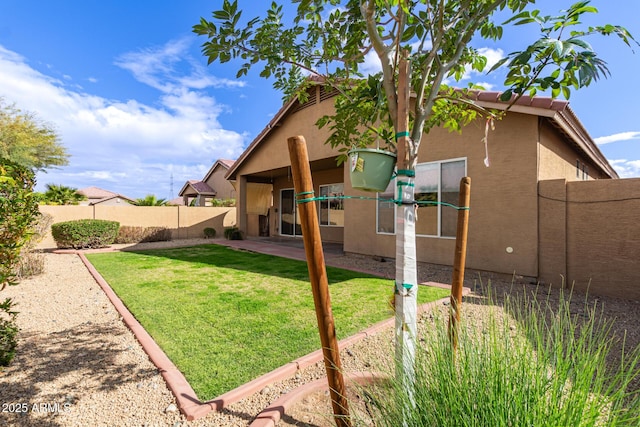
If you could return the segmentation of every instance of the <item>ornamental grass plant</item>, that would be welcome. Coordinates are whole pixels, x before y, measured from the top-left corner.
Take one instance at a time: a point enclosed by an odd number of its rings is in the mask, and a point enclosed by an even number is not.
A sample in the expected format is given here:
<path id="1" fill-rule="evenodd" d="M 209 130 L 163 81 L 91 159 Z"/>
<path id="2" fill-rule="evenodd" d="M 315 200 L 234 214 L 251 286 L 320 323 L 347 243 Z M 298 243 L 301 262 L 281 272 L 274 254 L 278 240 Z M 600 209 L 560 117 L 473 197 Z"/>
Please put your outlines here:
<path id="1" fill-rule="evenodd" d="M 490 293 L 485 302 L 488 315 L 483 319 L 465 318 L 459 333 L 459 342 L 455 357 L 448 337 L 446 313 L 436 316 L 435 327 L 425 330 L 417 356 L 414 393 L 412 397 L 400 380 L 394 379 L 386 385 L 363 391 L 376 426 L 466 426 L 470 427 L 499 426 L 573 426 L 640 426 L 640 391 L 637 384 L 640 371 L 640 348 L 626 349 L 623 336 L 614 336 L 611 332 L 612 321 L 604 318 L 598 306 L 579 303 L 561 291 L 557 300 L 546 295 L 520 293 L 505 296 L 503 303 L 497 304 Z"/>

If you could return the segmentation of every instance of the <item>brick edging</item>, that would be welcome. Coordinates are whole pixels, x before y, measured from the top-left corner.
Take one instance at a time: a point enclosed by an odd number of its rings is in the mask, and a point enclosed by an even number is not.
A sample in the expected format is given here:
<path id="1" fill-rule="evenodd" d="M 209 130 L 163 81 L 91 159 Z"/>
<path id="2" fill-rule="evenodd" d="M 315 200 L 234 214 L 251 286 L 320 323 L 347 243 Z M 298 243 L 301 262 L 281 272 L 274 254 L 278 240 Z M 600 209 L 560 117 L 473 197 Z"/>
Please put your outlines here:
<path id="1" fill-rule="evenodd" d="M 212 400 L 202 403 L 184 376 L 171 361 L 123 303 L 110 286 L 81 251 L 75 251 L 89 272 L 104 292 L 120 315 L 123 321 L 132 332 L 147 354 L 152 362 L 158 369 L 175 398 L 179 409 L 189 421 L 203 417 L 213 410 L 218 411 L 259 391 L 269 384 L 291 377 L 298 371 L 323 360 L 322 350 L 318 350 L 301 357 L 236 388 Z M 339 348 L 345 348 L 367 337 L 394 325 L 395 319 L 390 318 L 373 325 L 360 332 L 339 341 Z M 438 304 L 449 302 L 449 297 L 418 306 L 418 314 L 423 312 Z M 463 288 L 464 295 L 470 292 L 470 288 Z M 450 287 L 447 285 L 437 284 L 441 287 Z M 433 287 L 432 282 L 427 283 Z"/>

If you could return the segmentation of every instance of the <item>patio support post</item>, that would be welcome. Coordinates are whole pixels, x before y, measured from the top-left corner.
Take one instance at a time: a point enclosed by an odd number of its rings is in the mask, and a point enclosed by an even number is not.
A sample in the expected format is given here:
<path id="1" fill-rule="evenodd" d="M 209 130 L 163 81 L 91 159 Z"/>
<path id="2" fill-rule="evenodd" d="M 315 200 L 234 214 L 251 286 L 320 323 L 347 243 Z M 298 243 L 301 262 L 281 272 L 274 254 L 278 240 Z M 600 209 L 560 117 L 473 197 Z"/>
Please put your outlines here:
<path id="1" fill-rule="evenodd" d="M 239 175 L 237 179 L 238 191 L 238 197 L 236 209 L 237 209 L 237 227 L 246 237 L 247 233 L 247 177 L 244 175 Z"/>
<path id="2" fill-rule="evenodd" d="M 313 199 L 314 193 L 306 142 L 303 136 L 296 136 L 288 139 L 288 145 L 292 168 L 292 174 L 296 195 L 296 201 L 300 217 L 303 239 L 313 296 L 320 337 L 335 421 L 338 427 L 350 427 L 351 423 L 346 395 L 332 310 L 325 263 L 316 206 L 315 202 L 304 199 Z"/>

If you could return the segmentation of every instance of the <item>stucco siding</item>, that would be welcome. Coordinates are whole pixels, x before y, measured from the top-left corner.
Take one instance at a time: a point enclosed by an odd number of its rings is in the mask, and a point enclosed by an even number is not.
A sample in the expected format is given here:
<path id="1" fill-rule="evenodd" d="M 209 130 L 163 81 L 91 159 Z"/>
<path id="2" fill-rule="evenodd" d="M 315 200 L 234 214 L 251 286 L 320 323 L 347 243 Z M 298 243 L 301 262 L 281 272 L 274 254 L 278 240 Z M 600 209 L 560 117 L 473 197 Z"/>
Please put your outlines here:
<path id="1" fill-rule="evenodd" d="M 220 166 L 218 166 L 209 177 L 206 182 L 216 193 L 216 199 L 230 199 L 236 197 L 236 191 L 232 185 L 225 177 L 227 170 Z"/>
<path id="2" fill-rule="evenodd" d="M 558 129 L 549 124 L 547 120 L 542 120 L 540 126 L 539 163 L 539 170 L 538 177 L 540 181 L 558 179 L 564 179 L 570 181 L 607 178 L 583 155 L 579 154 L 571 147 L 566 143 Z M 580 171 L 576 171 L 579 164 Z"/>
<path id="3" fill-rule="evenodd" d="M 568 264 L 567 272 L 569 279 L 578 289 L 587 290 L 591 286 L 598 289 L 598 293 L 636 299 L 640 298 L 640 270 L 638 266 L 640 251 L 640 223 L 637 218 L 640 207 L 640 179 L 627 179 L 623 180 L 605 180 L 567 183 L 567 214 L 570 219 L 567 232 Z"/>
<path id="4" fill-rule="evenodd" d="M 331 99 L 290 114 L 287 118 L 272 129 L 268 137 L 257 146 L 252 154 L 243 163 L 239 173 L 246 175 L 282 168 L 290 167 L 290 161 L 287 143 L 288 138 L 299 135 L 305 136 L 310 161 L 331 157 L 335 157 L 337 152 L 324 142 L 328 139 L 330 132 L 325 129 L 319 130 L 314 123 L 322 116 L 333 111 L 333 100 Z"/>
<path id="5" fill-rule="evenodd" d="M 481 141 L 484 136 L 484 122 L 475 122 L 464 128 L 462 135 L 438 128 L 423 137 L 419 153 L 419 163 L 462 158 L 466 158 L 467 175 L 471 177 L 471 204 L 467 264 L 470 268 L 532 276 L 537 275 L 537 196 L 536 161 L 537 117 L 514 113 L 497 123 L 496 130 L 489 133 L 488 144 L 490 167 L 484 166 L 485 148 Z M 345 251 L 395 257 L 395 236 L 376 234 L 376 206 L 374 201 L 348 201 L 345 231 Z M 417 255 L 419 261 L 450 265 L 453 261 L 455 242 L 453 238 L 417 237 Z M 350 194 L 363 196 L 367 193 L 350 190 Z"/>

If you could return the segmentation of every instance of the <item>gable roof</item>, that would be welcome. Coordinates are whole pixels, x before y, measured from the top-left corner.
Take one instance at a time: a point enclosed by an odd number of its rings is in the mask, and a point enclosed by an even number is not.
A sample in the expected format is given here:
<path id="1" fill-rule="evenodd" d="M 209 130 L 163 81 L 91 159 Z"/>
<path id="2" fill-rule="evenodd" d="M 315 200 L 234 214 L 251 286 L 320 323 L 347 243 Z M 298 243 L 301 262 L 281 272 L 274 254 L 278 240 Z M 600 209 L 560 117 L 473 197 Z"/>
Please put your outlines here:
<path id="1" fill-rule="evenodd" d="M 570 107 L 568 101 L 556 99 L 549 97 L 538 97 L 522 96 L 511 106 L 510 111 L 542 117 L 546 118 L 567 137 L 576 148 L 581 151 L 603 172 L 611 178 L 619 178 L 618 174 L 609 163 L 587 131 Z M 226 175 L 227 180 L 235 180 L 237 171 L 241 165 L 283 119 L 292 112 L 296 111 L 295 107 L 300 105 L 295 98 L 283 105 L 266 126 L 257 136 L 229 169 Z M 499 110 L 506 110 L 510 103 L 499 100 L 502 92 L 492 91 L 478 91 L 469 92 L 476 103 L 485 108 L 491 108 Z"/>
<path id="2" fill-rule="evenodd" d="M 135 203 L 135 200 L 120 194 L 94 186 L 90 186 L 76 191 L 78 193 L 85 196 L 89 201 L 89 205 L 93 205 L 103 203 L 109 200 L 116 198 L 120 198 L 127 201 L 131 203 Z"/>
<path id="3" fill-rule="evenodd" d="M 77 189 L 77 193 L 83 195 L 89 199 L 101 199 L 109 197 L 117 196 L 117 193 L 116 193 L 93 186 L 91 186 L 78 190 Z"/>
<path id="4" fill-rule="evenodd" d="M 208 195 L 215 196 L 216 194 L 215 190 L 210 187 L 209 185 L 202 181 L 196 180 L 188 180 L 181 189 L 179 193 L 180 197 L 184 195 L 188 188 L 192 188 L 197 194 L 202 195 Z"/>
<path id="5" fill-rule="evenodd" d="M 114 199 L 122 199 L 131 204 L 136 204 L 136 201 L 125 196 L 119 195 L 121 194 L 115 194 L 115 193 L 111 196 L 110 196 L 100 199 L 94 200 L 89 203 L 90 206 L 100 204 L 108 201 Z"/>
<path id="6" fill-rule="evenodd" d="M 620 178 L 617 173 L 610 164 L 575 113 L 569 106 L 569 101 L 555 99 L 548 97 L 537 97 L 523 96 L 512 106 L 511 111 L 540 116 L 548 118 L 552 124 L 562 132 L 575 147 L 585 155 L 600 169 L 611 178 Z M 484 107 L 504 110 L 508 104 L 499 100 L 502 92 L 488 91 L 477 91 L 475 100 Z"/>
<path id="7" fill-rule="evenodd" d="M 213 173 L 218 167 L 223 169 L 226 176 L 227 171 L 235 164 L 235 160 L 221 159 L 216 160 L 216 161 L 205 175 L 202 181 L 205 182 L 208 180 Z"/>

